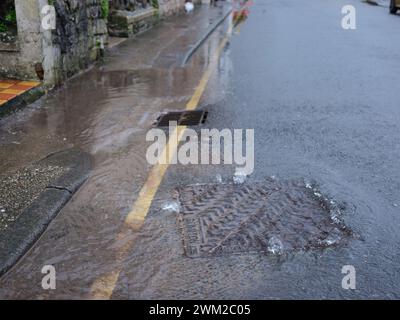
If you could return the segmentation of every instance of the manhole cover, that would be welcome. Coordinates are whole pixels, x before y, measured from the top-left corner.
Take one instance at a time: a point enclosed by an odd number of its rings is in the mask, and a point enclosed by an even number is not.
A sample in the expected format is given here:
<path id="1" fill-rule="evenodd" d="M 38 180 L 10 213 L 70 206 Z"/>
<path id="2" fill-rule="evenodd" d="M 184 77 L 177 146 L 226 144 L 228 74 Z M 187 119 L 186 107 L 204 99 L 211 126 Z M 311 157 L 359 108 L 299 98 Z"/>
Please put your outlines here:
<path id="1" fill-rule="evenodd" d="M 273 179 L 269 179 L 264 182 L 238 185 L 233 184 L 199 185 L 189 186 L 179 190 L 180 210 L 179 216 L 185 252 L 188 257 L 207 257 L 227 254 L 260 252 L 280 254 L 304 250 L 320 249 L 343 244 L 352 234 L 339 218 L 340 210 L 334 202 L 324 198 L 312 186 L 306 186 L 302 181 L 280 181 Z"/>
<path id="2" fill-rule="evenodd" d="M 169 112 L 160 116 L 157 120 L 155 126 L 160 127 L 169 126 L 170 121 L 175 121 L 178 125 L 183 126 L 192 126 L 201 124 L 205 122 L 209 112 L 200 110 L 196 110 L 194 111 Z"/>

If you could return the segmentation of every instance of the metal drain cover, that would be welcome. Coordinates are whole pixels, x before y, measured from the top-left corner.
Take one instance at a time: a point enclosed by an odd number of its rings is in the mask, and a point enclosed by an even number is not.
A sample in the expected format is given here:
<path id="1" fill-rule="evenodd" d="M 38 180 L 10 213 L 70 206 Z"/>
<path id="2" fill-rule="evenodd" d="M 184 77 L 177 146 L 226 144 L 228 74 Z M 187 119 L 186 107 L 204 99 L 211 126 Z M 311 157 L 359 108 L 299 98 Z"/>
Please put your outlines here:
<path id="1" fill-rule="evenodd" d="M 202 110 L 195 110 L 193 111 L 185 111 L 169 112 L 161 115 L 157 120 L 155 126 L 159 127 L 169 126 L 170 121 L 175 121 L 178 125 L 183 126 L 192 126 L 202 124 L 206 121 L 209 112 Z"/>
<path id="2" fill-rule="evenodd" d="M 339 219 L 340 211 L 333 201 L 325 199 L 311 187 L 307 187 L 302 181 L 280 181 L 273 179 L 269 179 L 264 182 L 238 185 L 234 184 L 198 185 L 183 188 L 179 190 L 180 210 L 179 217 L 185 252 L 188 257 L 209 257 L 230 254 L 261 252 L 279 254 L 304 250 L 320 249 L 331 246 L 336 246 L 344 243 L 353 233 Z"/>

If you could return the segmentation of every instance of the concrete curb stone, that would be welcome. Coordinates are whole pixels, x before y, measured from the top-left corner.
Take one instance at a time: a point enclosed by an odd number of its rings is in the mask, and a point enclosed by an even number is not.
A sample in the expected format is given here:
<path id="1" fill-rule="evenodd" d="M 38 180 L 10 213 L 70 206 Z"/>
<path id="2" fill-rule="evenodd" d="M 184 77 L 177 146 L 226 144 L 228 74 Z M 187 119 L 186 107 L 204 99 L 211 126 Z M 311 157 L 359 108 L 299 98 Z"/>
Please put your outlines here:
<path id="1" fill-rule="evenodd" d="M 38 162 L 40 164 L 64 166 L 67 169 L 65 173 L 55 181 L 47 186 L 46 188 L 34 202 L 22 212 L 13 224 L 3 232 L 0 233 L 0 277 L 16 264 L 19 260 L 41 236 L 51 222 L 79 188 L 84 183 L 88 177 L 92 166 L 91 156 L 83 151 L 75 149 L 68 149 L 63 151 L 51 154 Z"/>

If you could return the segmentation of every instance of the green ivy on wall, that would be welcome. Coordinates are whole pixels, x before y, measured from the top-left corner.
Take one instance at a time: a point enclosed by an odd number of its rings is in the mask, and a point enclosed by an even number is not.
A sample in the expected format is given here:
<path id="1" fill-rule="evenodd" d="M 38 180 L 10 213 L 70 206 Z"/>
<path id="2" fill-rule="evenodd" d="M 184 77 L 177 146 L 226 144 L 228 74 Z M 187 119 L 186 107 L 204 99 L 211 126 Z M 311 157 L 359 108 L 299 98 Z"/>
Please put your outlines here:
<path id="1" fill-rule="evenodd" d="M 109 15 L 110 8 L 109 7 L 109 0 L 101 0 L 101 5 L 102 17 L 103 19 L 107 19 Z"/>
<path id="2" fill-rule="evenodd" d="M 0 32 L 6 32 L 9 30 L 9 26 L 11 26 L 16 27 L 17 23 L 16 14 L 15 8 L 10 8 L 5 14 L 4 19 L 3 17 L 1 22 L 0 20 Z"/>
<path id="3" fill-rule="evenodd" d="M 151 5 L 154 7 L 152 8 L 159 9 L 159 5 L 158 0 L 151 0 Z"/>

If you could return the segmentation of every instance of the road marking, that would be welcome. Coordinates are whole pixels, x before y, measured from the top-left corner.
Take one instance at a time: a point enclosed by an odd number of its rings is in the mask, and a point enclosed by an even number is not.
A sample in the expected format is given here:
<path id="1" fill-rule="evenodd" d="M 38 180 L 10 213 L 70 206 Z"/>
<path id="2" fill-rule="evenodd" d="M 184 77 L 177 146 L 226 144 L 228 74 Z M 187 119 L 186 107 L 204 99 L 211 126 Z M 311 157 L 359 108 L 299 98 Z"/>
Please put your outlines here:
<path id="1" fill-rule="evenodd" d="M 90 292 L 91 297 L 95 299 L 110 299 L 113 293 L 121 271 L 123 261 L 134 242 L 134 237 L 132 237 L 132 232 L 139 230 L 142 226 L 148 213 L 155 195 L 170 164 L 155 164 L 152 168 L 144 185 L 140 191 L 131 211 L 130 211 L 125 220 L 123 229 L 117 236 L 118 240 L 129 237 L 130 240 L 126 242 L 124 246 L 118 252 L 116 258 L 120 269 L 110 271 L 109 273 L 96 279 L 92 285 Z M 196 109 L 203 94 L 207 86 L 209 80 L 218 63 L 221 54 L 229 39 L 231 32 L 231 27 L 220 44 L 208 67 L 204 73 L 194 93 L 186 106 L 186 110 L 192 110 Z M 176 126 L 172 134 L 174 138 L 169 140 L 165 148 L 163 149 L 161 157 L 166 156 L 170 163 L 174 154 L 178 147 L 178 143 L 187 127 L 185 126 Z"/>

